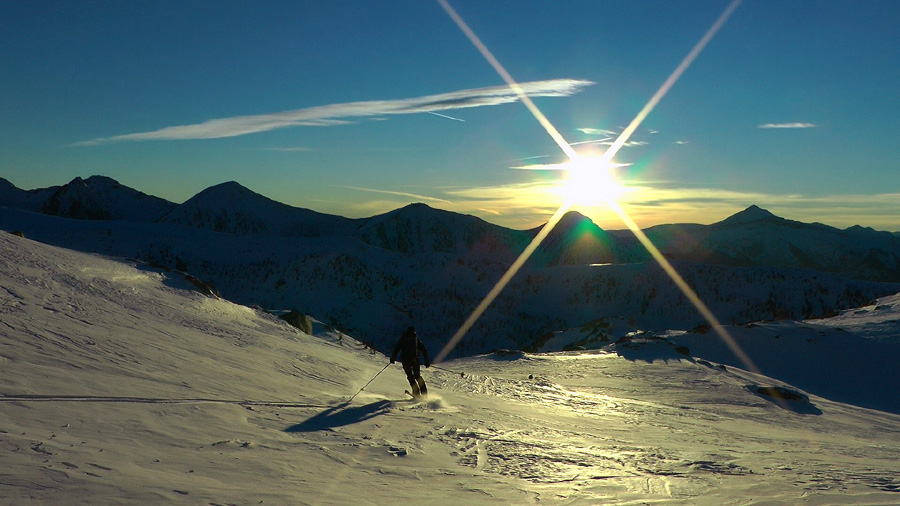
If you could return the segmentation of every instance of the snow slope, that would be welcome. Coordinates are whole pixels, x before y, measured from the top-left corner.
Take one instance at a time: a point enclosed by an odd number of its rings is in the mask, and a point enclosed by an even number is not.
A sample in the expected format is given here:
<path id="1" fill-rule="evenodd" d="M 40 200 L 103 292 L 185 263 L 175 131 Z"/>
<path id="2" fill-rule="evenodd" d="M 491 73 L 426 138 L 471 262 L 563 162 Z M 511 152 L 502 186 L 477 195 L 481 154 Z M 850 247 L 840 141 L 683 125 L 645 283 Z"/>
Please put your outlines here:
<path id="1" fill-rule="evenodd" d="M 314 338 L 263 312 L 199 294 L 176 274 L 159 272 L 142 265 L 77 253 L 0 232 L 0 503 L 5 504 L 528 504 L 894 504 L 900 501 L 900 416 L 825 399 L 764 376 L 681 355 L 667 340 L 636 339 L 598 351 L 546 354 L 502 353 L 444 362 L 424 371 L 433 396 L 426 402 L 411 402 L 402 394 L 405 379 L 399 366 L 389 367 L 348 403 L 388 362 L 347 336 L 319 328 Z M 887 309 L 874 307 L 840 317 L 851 328 L 892 320 L 884 314 L 897 308 L 893 300 Z M 760 394 L 760 387 L 783 387 L 799 400 L 786 400 Z"/>

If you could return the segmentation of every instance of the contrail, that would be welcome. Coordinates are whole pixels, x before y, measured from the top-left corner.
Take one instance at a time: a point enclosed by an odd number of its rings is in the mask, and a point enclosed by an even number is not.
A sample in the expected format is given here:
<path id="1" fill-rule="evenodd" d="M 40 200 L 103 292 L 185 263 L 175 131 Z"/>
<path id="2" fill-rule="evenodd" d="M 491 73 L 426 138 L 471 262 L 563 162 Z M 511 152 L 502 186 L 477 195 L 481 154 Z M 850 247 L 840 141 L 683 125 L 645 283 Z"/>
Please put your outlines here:
<path id="1" fill-rule="evenodd" d="M 526 106 L 560 148 L 571 160 L 578 157 L 577 153 L 573 150 L 558 131 L 533 102 L 522 87 L 512 77 L 477 36 L 446 0 L 437 0 L 444 9 L 488 62 L 504 80 L 510 88 Z"/>
<path id="2" fill-rule="evenodd" d="M 436 112 L 428 111 L 429 114 L 447 119 L 461 122 L 465 122 L 465 120 Z"/>
<path id="3" fill-rule="evenodd" d="M 368 188 L 359 187 L 342 185 L 333 185 L 337 187 L 369 192 L 408 197 L 416 199 L 433 201 L 447 204 L 451 204 L 453 203 L 445 199 L 444 199 L 405 192 L 393 191 Z"/>

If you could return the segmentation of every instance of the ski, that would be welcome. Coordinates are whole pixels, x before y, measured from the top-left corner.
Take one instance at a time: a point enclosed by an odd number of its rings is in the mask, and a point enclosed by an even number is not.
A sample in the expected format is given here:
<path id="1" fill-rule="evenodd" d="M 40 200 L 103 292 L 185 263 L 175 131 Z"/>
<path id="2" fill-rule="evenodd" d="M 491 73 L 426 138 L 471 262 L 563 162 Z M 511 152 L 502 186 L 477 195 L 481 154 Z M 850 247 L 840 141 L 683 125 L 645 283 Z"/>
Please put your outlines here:
<path id="1" fill-rule="evenodd" d="M 417 395 L 412 394 L 409 390 L 404 390 L 405 394 L 411 397 L 411 400 L 422 400 L 425 396 L 425 394 Z"/>

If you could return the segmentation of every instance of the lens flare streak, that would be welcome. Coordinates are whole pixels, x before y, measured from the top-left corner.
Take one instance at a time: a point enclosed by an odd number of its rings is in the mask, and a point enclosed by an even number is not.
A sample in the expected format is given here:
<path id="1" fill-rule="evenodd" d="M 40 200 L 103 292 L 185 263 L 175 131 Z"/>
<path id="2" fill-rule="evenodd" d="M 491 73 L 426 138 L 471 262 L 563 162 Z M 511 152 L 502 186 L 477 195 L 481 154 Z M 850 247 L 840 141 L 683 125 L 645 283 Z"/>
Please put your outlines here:
<path id="1" fill-rule="evenodd" d="M 752 372 L 759 372 L 757 367 L 714 315 L 708 307 L 671 264 L 617 202 L 609 201 L 610 207 L 619 217 L 673 281 L 682 292 L 709 323 L 713 329 L 744 365 Z"/>
<path id="2" fill-rule="evenodd" d="M 468 25 L 450 5 L 447 0 L 437 0 L 443 8 L 483 56 L 530 111 L 569 159 L 575 160 L 578 155 L 562 136 L 555 127 L 544 115 L 518 83 L 511 76 L 502 65 L 471 29 Z"/>
<path id="3" fill-rule="evenodd" d="M 706 320 L 725 343 L 751 371 L 758 372 L 757 367 L 721 324 L 712 312 L 624 210 L 614 199 L 610 198 L 607 203 Z M 743 0 L 734 0 L 719 17 L 602 156 L 600 161 L 608 165 L 644 120 L 682 75 Z M 451 338 L 433 361 L 437 363 L 445 359 L 511 280 L 541 243 L 549 234 L 574 203 L 568 199 L 554 214 Z M 579 158 L 577 153 L 543 114 L 502 65 L 446 0 L 437 0 L 442 7 L 534 116 L 569 159 L 574 162 Z"/>
<path id="4" fill-rule="evenodd" d="M 554 214 L 507 270 L 490 291 L 451 338 L 432 362 L 437 363 L 443 361 L 486 310 L 493 302 L 541 243 L 561 219 L 571 206 L 569 203 L 564 203 Z"/>
<path id="5" fill-rule="evenodd" d="M 661 86 L 614 142 L 606 152 L 604 157 L 609 162 L 625 144 L 638 127 L 661 100 L 686 70 L 739 5 L 742 0 L 734 0 L 725 10 Z"/>

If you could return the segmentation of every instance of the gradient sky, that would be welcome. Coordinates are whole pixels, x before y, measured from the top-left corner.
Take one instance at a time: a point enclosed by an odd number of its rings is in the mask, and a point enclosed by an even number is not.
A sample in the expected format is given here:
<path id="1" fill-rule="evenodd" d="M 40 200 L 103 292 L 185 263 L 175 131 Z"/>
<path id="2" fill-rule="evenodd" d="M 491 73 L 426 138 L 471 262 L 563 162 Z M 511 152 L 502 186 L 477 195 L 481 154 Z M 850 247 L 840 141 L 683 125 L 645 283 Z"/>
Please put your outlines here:
<path id="1" fill-rule="evenodd" d="M 25 190 L 61 184 L 77 176 L 105 175 L 144 192 L 180 203 L 208 186 L 232 180 L 282 203 L 345 216 L 371 216 L 415 202 L 474 215 L 504 226 L 522 229 L 544 223 L 560 204 L 561 171 L 516 169 L 524 166 L 564 162 L 564 154 L 436 1 L 353 2 L 125 1 L 60 2 L 2 0 L 0 10 L 0 175 Z M 677 222 L 714 223 L 754 203 L 786 218 L 846 227 L 856 224 L 900 232 L 900 35 L 900 3 L 892 1 L 835 1 L 745 0 L 616 156 L 616 176 L 631 190 L 618 198 L 640 227 Z M 449 2 L 561 133 L 581 153 L 600 152 L 621 132 L 728 6 L 730 1 L 453 1 Z M 625 228 L 616 215 L 601 207 L 579 209 L 605 229 Z"/>

